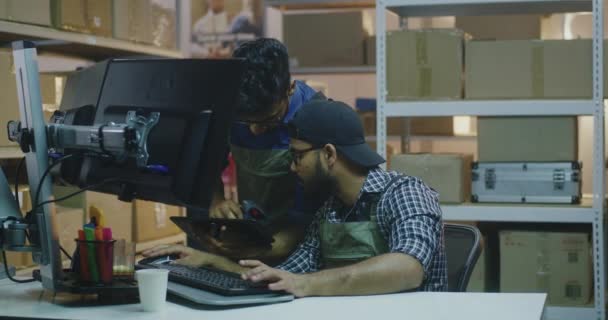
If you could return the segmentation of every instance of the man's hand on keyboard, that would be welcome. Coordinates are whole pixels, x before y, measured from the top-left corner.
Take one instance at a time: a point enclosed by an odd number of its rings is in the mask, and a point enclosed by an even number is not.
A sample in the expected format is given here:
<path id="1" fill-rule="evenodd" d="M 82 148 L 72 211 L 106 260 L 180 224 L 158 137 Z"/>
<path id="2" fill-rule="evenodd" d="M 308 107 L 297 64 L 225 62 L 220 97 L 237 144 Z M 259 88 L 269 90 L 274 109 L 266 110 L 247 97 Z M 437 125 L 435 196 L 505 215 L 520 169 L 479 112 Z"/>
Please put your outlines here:
<path id="1" fill-rule="evenodd" d="M 251 268 L 251 269 L 241 274 L 243 279 L 258 282 L 264 281 L 269 282 L 268 288 L 274 291 L 285 291 L 290 293 L 297 297 L 303 297 L 309 295 L 308 290 L 307 282 L 305 279 L 305 275 L 294 274 L 283 270 L 272 268 L 257 260 L 243 260 L 239 261 L 240 266 Z"/>
<path id="2" fill-rule="evenodd" d="M 150 257 L 168 255 L 178 255 L 179 259 L 174 261 L 174 263 L 187 266 L 195 267 L 208 266 L 213 264 L 213 260 L 217 258 L 215 255 L 199 251 L 192 248 L 186 247 L 182 245 L 161 245 L 147 250 L 142 253 L 145 257 Z"/>

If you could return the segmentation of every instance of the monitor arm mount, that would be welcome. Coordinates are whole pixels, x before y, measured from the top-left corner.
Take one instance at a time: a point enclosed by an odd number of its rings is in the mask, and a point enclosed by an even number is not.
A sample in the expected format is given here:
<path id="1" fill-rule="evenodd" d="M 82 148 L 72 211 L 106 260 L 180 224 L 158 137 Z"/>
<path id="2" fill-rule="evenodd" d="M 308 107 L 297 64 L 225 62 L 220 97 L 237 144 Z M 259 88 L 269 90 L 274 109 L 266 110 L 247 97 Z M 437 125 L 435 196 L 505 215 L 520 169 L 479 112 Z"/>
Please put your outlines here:
<path id="1" fill-rule="evenodd" d="M 51 183 L 49 178 L 41 181 L 49 166 L 49 151 L 62 153 L 64 149 L 89 151 L 100 156 L 109 156 L 116 161 L 134 160 L 138 168 L 145 168 L 148 162 L 147 141 L 150 130 L 156 125 L 159 119 L 159 112 L 154 112 L 146 116 L 136 115 L 135 111 L 128 112 L 124 123 L 119 124 L 111 123 L 89 126 L 67 125 L 56 123 L 45 124 L 42 108 L 36 48 L 31 42 L 19 41 L 13 43 L 13 54 L 19 102 L 20 122 L 10 121 L 7 127 L 10 140 L 18 143 L 24 153 L 31 195 L 39 194 L 38 199 L 32 196 L 32 211 L 27 219 L 22 218 L 21 213 L 4 173 L 0 169 L 0 248 L 7 251 L 31 252 L 35 263 L 40 264 L 40 279 L 44 288 L 53 292 L 74 292 L 73 288 L 65 285 L 67 280 L 62 270 L 59 246 L 58 231 L 50 204 L 38 205 L 42 202 L 51 198 Z"/>

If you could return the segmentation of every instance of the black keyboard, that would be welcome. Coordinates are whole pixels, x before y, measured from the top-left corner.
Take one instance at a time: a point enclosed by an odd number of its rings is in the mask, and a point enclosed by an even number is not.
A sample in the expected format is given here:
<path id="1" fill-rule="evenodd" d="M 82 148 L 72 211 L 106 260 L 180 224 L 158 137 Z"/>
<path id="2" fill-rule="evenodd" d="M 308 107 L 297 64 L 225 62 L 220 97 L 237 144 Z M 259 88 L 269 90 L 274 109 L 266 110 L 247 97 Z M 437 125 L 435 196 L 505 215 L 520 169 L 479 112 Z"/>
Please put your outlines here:
<path id="1" fill-rule="evenodd" d="M 156 268 L 169 270 L 169 280 L 189 286 L 217 293 L 223 295 L 246 295 L 270 293 L 278 293 L 267 288 L 267 283 L 257 283 L 241 279 L 240 274 L 202 267 L 197 268 L 174 264 L 164 263 L 147 263 L 143 260 L 138 263 L 138 268 Z"/>

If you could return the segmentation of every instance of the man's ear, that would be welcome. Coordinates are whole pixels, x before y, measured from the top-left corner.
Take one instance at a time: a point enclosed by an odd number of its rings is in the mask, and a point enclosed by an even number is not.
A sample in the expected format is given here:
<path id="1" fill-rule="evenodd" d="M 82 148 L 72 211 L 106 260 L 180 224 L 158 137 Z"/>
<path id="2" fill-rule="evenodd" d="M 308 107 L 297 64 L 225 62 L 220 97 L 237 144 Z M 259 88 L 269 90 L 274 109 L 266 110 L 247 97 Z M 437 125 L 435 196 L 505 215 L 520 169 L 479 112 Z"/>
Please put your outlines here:
<path id="1" fill-rule="evenodd" d="M 329 168 L 333 167 L 333 166 L 337 160 L 337 150 L 334 144 L 326 144 L 323 148 L 323 156 L 326 158 L 327 164 Z"/>

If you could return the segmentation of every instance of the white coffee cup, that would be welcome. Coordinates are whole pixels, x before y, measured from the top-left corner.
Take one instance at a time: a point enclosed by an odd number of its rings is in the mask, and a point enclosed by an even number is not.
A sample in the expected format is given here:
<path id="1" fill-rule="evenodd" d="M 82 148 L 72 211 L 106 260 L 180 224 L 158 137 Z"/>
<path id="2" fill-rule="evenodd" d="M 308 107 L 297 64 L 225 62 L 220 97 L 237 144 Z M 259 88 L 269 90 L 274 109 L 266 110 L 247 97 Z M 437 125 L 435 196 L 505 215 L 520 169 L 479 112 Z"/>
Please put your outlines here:
<path id="1" fill-rule="evenodd" d="M 144 311 L 154 312 L 163 310 L 166 304 L 166 297 L 169 271 L 160 269 L 144 269 L 136 271 L 136 279 L 138 282 L 138 287 L 141 305 Z"/>

